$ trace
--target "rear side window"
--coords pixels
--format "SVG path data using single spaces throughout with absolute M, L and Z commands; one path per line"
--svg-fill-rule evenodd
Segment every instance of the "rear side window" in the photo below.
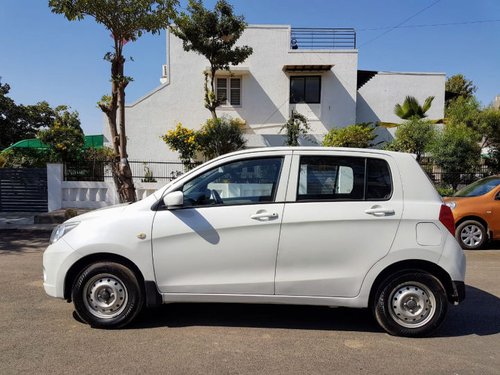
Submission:
M 380 159 L 356 157 L 314 156 L 304 156 L 300 158 L 299 180 L 297 194 L 297 201 L 320 200 L 388 200 L 392 194 L 392 181 L 388 163 L 384 160 Z
M 367 158 L 366 173 L 367 173 L 366 186 L 366 193 L 365 200 L 389 200 L 392 194 L 392 181 L 389 166 L 386 160 Z

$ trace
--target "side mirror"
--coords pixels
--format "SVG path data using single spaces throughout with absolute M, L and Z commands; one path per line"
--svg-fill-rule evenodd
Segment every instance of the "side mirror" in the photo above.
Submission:
M 174 191 L 164 196 L 163 201 L 167 209 L 174 209 L 179 208 L 183 206 L 183 192 L 179 191 Z

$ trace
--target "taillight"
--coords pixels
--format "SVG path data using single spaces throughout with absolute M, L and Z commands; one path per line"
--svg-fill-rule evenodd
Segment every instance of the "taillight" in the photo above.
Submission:
M 453 214 L 451 208 L 444 204 L 441 207 L 439 217 L 439 221 L 449 230 L 452 235 L 455 235 L 455 227 Z

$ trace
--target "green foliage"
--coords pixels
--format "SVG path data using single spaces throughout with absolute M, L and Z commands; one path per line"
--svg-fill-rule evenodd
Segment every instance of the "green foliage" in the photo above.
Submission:
M 250 46 L 234 46 L 247 26 L 243 16 L 234 15 L 232 6 L 225 0 L 217 0 L 213 11 L 205 8 L 201 0 L 189 0 L 187 8 L 188 13 L 182 12 L 175 20 L 175 26 L 171 28 L 173 33 L 183 41 L 183 48 L 187 51 L 193 51 L 207 58 L 210 64 L 210 89 L 205 82 L 205 107 L 211 111 L 212 115 L 216 119 L 216 109 L 220 103 L 215 94 L 214 82 L 216 70 L 230 70 L 230 65 L 237 65 L 246 60 L 254 52 Z
M 474 97 L 474 93 L 477 91 L 477 87 L 473 83 L 472 81 L 467 79 L 463 74 L 457 74 L 447 78 L 445 85 L 445 90 L 452 93 L 456 95 L 456 98 L 470 99 Z M 455 98 L 447 102 L 447 105 L 455 99 Z
M 113 31 L 113 39 L 120 41 L 135 41 L 146 32 L 157 33 L 168 26 L 168 21 L 173 18 L 178 1 L 172 0 L 122 0 L 118 1 L 106 0 L 49 0 L 49 6 L 54 13 L 63 14 L 69 21 L 82 20 L 87 16 L 93 17 L 97 23 L 104 25 L 108 30 Z
M 284 131 L 286 135 L 286 139 L 284 144 L 288 146 L 299 146 L 299 139 L 301 135 L 307 138 L 310 127 L 306 117 L 295 110 L 292 110 L 290 117 L 286 123 L 280 128 L 280 133 Z
M 45 167 L 47 162 L 54 162 L 57 160 L 53 160 L 51 153 L 46 150 L 35 149 L 25 148 L 20 149 L 10 149 L 6 151 L 3 151 L 0 155 L 3 160 L 3 168 L 27 168 L 34 167 L 41 168 Z
M 438 133 L 431 145 L 430 150 L 432 153 L 435 164 L 441 168 L 444 173 L 443 178 L 444 182 L 452 186 L 455 191 L 460 181 L 460 173 L 465 173 L 472 172 L 479 164 L 481 150 L 478 141 L 478 136 L 473 130 L 462 124 L 454 125 L 445 125 L 443 130 Z
M 49 146 L 50 151 L 53 155 L 52 159 L 63 161 L 75 160 L 79 156 L 84 144 L 84 135 L 80 126 L 80 122 L 78 112 L 75 111 L 71 112 L 67 106 L 58 106 L 55 110 L 55 117 L 53 125 L 47 129 L 41 130 L 37 133 L 37 137 L 44 143 Z
M 78 216 L 78 211 L 75 209 L 70 208 L 65 210 L 64 215 L 65 220 L 68 220 L 74 217 Z
M 451 101 L 450 101 L 445 111 L 446 123 L 454 125 L 462 124 L 474 129 L 478 130 L 480 119 L 481 106 L 480 105 L 476 98 L 472 97 L 467 98 L 461 96 Z
M 51 108 L 47 102 L 40 102 L 34 105 L 24 105 L 16 104 L 8 95 L 11 87 L 7 84 L 0 83 L 0 150 L 5 148 L 21 140 L 29 138 L 34 138 L 37 132 L 40 128 L 47 127 L 52 125 L 55 117 L 55 110 Z
M 147 163 L 144 163 L 144 178 L 140 180 L 142 181 L 140 182 L 153 183 L 157 182 L 157 181 L 154 177 L 153 173 L 149 167 L 148 168 Z
M 165 135 L 161 137 L 171 150 L 178 152 L 181 161 L 188 170 L 192 164 L 192 160 L 194 157 L 199 146 L 197 142 L 196 136 L 196 132 L 183 126 L 181 123 L 178 123 L 175 129 L 169 130 Z
M 242 124 L 241 120 L 236 119 L 219 118 L 215 119 L 208 119 L 201 129 L 196 135 L 196 140 L 199 146 L 199 149 L 207 160 L 214 158 L 227 153 L 243 149 L 245 147 L 246 141 L 243 135 Z
M 111 148 L 107 147 L 100 148 L 90 148 L 85 150 L 81 155 L 81 159 L 85 161 L 95 161 L 110 162 L 114 160 L 117 156 Z
M 323 140 L 322 145 L 328 147 L 343 147 L 366 148 L 373 146 L 373 141 L 376 137 L 372 123 L 361 123 L 357 124 L 353 124 L 343 128 L 331 129 L 326 135 Z
M 436 136 L 435 126 L 431 121 L 419 119 L 412 119 L 404 122 L 400 125 L 396 131 L 394 140 L 384 148 L 388 150 L 404 152 L 416 154 L 417 161 L 420 161 L 426 151 L 428 151 L 431 144 Z
M 453 188 L 440 186 L 436 186 L 436 189 L 438 192 L 442 197 L 447 197 L 452 196 L 455 192 L 455 190 Z
M 402 104 L 396 104 L 394 108 L 394 113 L 399 117 L 404 120 L 413 119 L 421 119 L 427 117 L 426 113 L 430 108 L 435 97 L 431 96 L 426 98 L 422 107 L 417 99 L 412 96 L 407 96 Z

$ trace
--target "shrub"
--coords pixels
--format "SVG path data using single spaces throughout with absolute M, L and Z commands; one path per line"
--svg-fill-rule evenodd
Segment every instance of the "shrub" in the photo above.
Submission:
M 285 131 L 286 136 L 285 145 L 290 146 L 299 146 L 299 138 L 301 135 L 307 138 L 308 131 L 311 129 L 308 123 L 307 118 L 303 115 L 292 109 L 291 115 L 288 121 L 281 127 L 280 132 Z
M 199 146 L 199 149 L 207 160 L 217 157 L 224 154 L 242 149 L 245 147 L 246 141 L 243 135 L 243 124 L 245 123 L 238 119 L 216 118 L 218 119 L 209 119 L 196 134 L 196 140 Z
M 328 147 L 344 147 L 367 148 L 373 146 L 372 142 L 377 136 L 373 134 L 374 126 L 370 123 L 360 123 L 358 124 L 350 125 L 344 128 L 332 129 L 327 133 L 323 140 L 322 145 Z
M 436 137 L 430 147 L 434 162 L 443 170 L 443 181 L 451 186 L 455 190 L 461 182 L 461 173 L 471 173 L 479 164 L 481 150 L 478 137 L 476 133 L 465 125 L 447 125 Z
M 168 145 L 170 149 L 179 153 L 180 160 L 187 169 L 191 166 L 194 156 L 198 148 L 196 133 L 194 130 L 184 127 L 182 123 L 178 123 L 175 129 L 169 130 L 162 138 L 164 142 Z
M 387 145 L 386 148 L 388 150 L 404 152 L 416 154 L 417 161 L 420 161 L 426 151 L 428 151 L 431 143 L 434 139 L 436 135 L 435 125 L 429 120 L 414 119 L 406 121 L 397 128 L 394 141 Z

